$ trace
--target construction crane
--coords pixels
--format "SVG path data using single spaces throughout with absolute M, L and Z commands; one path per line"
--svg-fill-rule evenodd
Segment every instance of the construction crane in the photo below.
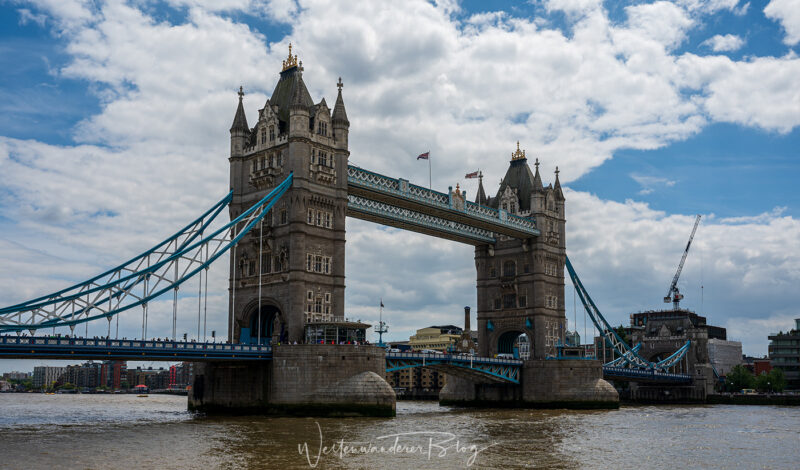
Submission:
M 683 299 L 683 295 L 679 291 L 677 284 L 686 259 L 694 236 L 702 216 L 698 214 L 695 221 L 692 231 L 682 257 L 669 289 L 667 296 L 664 297 L 664 303 L 672 302 L 675 310 L 679 309 L 679 302 Z

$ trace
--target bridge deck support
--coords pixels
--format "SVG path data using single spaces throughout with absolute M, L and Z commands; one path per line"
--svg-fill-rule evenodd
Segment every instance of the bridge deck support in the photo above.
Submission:
M 380 348 L 369 346 L 304 344 L 275 346 L 272 360 L 258 363 L 200 363 L 195 368 L 192 390 L 189 395 L 189 409 L 221 413 L 323 416 L 395 416 L 395 393 L 382 377 L 385 366 L 385 352 Z
M 445 386 L 440 393 L 440 404 L 447 405 L 525 408 L 616 408 L 620 405 L 617 391 L 606 381 L 602 378 L 602 369 L 600 361 L 579 360 L 527 360 L 522 367 L 521 385 L 481 384 L 448 374 Z

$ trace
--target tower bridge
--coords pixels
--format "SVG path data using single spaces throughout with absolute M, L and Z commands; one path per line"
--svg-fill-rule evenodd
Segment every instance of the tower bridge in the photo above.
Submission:
M 520 143 L 511 155 L 508 169 L 494 197 L 487 197 L 481 180 L 474 202 L 458 187 L 441 192 L 411 184 L 408 180 L 379 174 L 349 164 L 349 127 L 340 78 L 333 110 L 324 98 L 315 104 L 304 83 L 302 63 L 289 53 L 270 98 L 258 109 L 256 124 L 250 128 L 244 108 L 242 88 L 230 132 L 230 193 L 200 217 L 157 246 L 107 272 L 69 288 L 0 310 L 0 331 L 18 335 L 0 337 L 0 357 L 107 357 L 197 361 L 189 405 L 195 409 L 324 414 L 332 413 L 394 415 L 395 394 L 383 378 L 387 370 L 425 366 L 445 371 L 449 377 L 440 397 L 443 403 L 524 406 L 614 407 L 619 395 L 602 375 L 661 381 L 691 381 L 690 376 L 674 372 L 685 350 L 657 363 L 648 361 L 619 339 L 595 307 L 566 257 L 565 201 L 556 169 L 554 183 L 544 187 L 537 158 L 532 172 Z M 479 355 L 397 355 L 363 343 L 365 326 L 345 320 L 345 218 L 349 216 L 475 246 Z M 180 286 L 195 275 L 207 281 L 207 268 L 225 253 L 230 253 L 228 336 L 226 344 L 176 341 L 177 296 Z M 565 264 L 593 321 L 623 359 L 604 367 L 599 361 L 558 357 L 565 340 L 564 277 Z M 170 341 L 148 341 L 148 303 L 164 294 L 173 294 L 173 327 Z M 142 310 L 142 340 L 111 340 L 112 322 L 121 312 L 137 308 Z M 108 339 L 75 338 L 76 324 L 107 320 Z M 516 337 L 527 336 L 531 357 L 525 361 L 495 357 L 512 351 Z M 68 326 L 70 337 L 24 337 L 20 333 Z M 212 232 L 212 222 L 227 208 L 232 221 Z

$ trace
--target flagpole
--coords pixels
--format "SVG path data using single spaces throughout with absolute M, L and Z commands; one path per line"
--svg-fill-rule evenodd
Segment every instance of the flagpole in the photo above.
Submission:
M 430 155 L 428 155 L 429 167 L 429 191 L 433 192 L 432 191 L 432 179 L 431 164 L 431 160 Z

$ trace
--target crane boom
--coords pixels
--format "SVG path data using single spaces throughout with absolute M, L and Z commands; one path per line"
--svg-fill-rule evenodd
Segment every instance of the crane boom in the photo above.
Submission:
M 679 292 L 677 285 L 680 276 L 692 242 L 701 218 L 701 215 L 697 214 L 695 222 L 692 231 L 681 259 L 667 294 L 664 298 L 664 303 L 668 303 L 672 301 L 676 310 L 679 306 L 679 302 L 683 297 Z

